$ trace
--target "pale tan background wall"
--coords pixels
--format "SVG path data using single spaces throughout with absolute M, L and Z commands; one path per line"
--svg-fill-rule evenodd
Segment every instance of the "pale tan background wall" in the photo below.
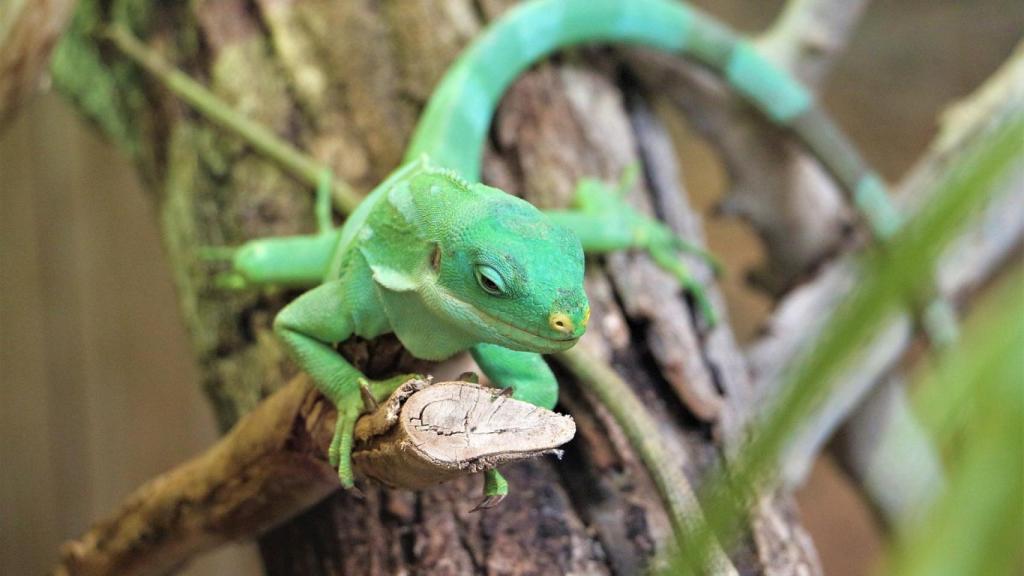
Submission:
M 149 204 L 126 159 L 101 140 L 55 95 L 35 100 L 0 138 L 0 574 L 41 574 L 52 562 L 58 542 L 83 530 L 140 483 L 209 446 L 216 436 L 212 416 L 202 397 Z M 1024 29 L 1024 4 L 1016 0 L 876 0 L 827 93 L 827 105 L 889 178 L 901 175 L 933 134 L 935 116 L 944 104 L 974 87 L 1008 54 Z M 880 551 L 871 517 L 825 460 L 801 495 L 804 513 L 817 538 L 829 574 L 865 574 Z M 765 301 L 744 291 L 738 271 L 758 258 L 758 247 L 738 224 L 710 224 L 712 246 L 730 263 L 729 290 L 732 312 L 741 335 L 751 335 L 764 311 Z M 779 2 L 707 0 L 698 3 L 747 29 L 757 29 L 775 12 Z M 252 549 L 235 549 L 193 565 L 188 574 L 258 574 Z M 700 205 L 710 207 L 720 175 L 688 145 L 687 177 Z
M 0 140 L 0 403 L 0 574 L 39 574 L 53 562 L 57 544 L 113 508 L 122 497 L 145 480 L 203 450 L 216 436 L 212 415 L 201 394 L 152 213 L 128 160 L 81 123 L 64 102 L 52 95 L 33 102 Z M 207 563 L 226 570 L 206 573 L 229 573 L 234 560 Z

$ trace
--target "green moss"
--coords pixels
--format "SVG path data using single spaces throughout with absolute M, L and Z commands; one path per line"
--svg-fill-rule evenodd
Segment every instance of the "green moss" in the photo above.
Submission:
M 77 5 L 70 24 L 55 48 L 50 67 L 54 82 L 59 91 L 74 102 L 82 114 L 118 145 L 133 155 L 137 153 L 142 139 L 140 126 L 133 120 L 146 105 L 139 72 L 135 66 L 103 47 L 100 34 L 105 26 L 115 22 L 137 31 L 146 29 L 152 17 L 154 3 L 140 0 L 123 0 L 112 2 L 100 0 L 82 0 Z
M 138 135 L 131 121 L 126 101 L 136 89 L 124 70 L 117 72 L 105 62 L 97 46 L 96 35 L 103 23 L 101 9 L 96 1 L 84 1 L 79 3 L 69 27 L 56 47 L 51 62 L 51 73 L 57 88 L 66 96 L 74 101 L 84 116 L 96 124 L 106 135 L 133 154 L 138 148 Z

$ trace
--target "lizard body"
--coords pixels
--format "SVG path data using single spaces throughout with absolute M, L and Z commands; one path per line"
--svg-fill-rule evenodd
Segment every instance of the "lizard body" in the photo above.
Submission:
M 517 6 L 478 37 L 444 76 L 419 122 L 402 166 L 363 201 L 339 231 L 322 218 L 320 234 L 296 238 L 254 240 L 234 252 L 228 284 L 236 286 L 271 284 L 318 286 L 283 308 L 274 327 L 299 364 L 338 408 L 338 423 L 330 454 L 344 486 L 353 486 L 351 466 L 352 429 L 367 396 L 386 397 L 405 377 L 370 383 L 335 351 L 332 345 L 354 334 L 370 337 L 393 331 L 414 356 L 435 361 L 467 349 L 495 384 L 513 390 L 514 396 L 550 409 L 557 399 L 557 381 L 539 354 L 567 349 L 582 335 L 589 314 L 583 289 L 583 253 L 642 248 L 702 300 L 676 253 L 686 248 L 666 227 L 633 210 L 607 188 L 589 181 L 581 184 L 573 210 L 541 212 L 525 202 L 478 183 L 484 139 L 502 93 L 521 72 L 553 51 L 584 42 L 615 42 L 638 44 L 696 59 L 715 71 L 775 123 L 791 129 L 837 178 L 879 236 L 891 234 L 899 223 L 878 179 L 799 83 L 758 55 L 751 45 L 706 15 L 674 0 L 534 0 Z M 508 486 L 496 471 L 489 471 L 485 485 L 486 505 L 500 500 Z
M 467 182 L 451 170 L 437 167 L 425 156 L 404 165 L 371 193 L 337 233 L 328 234 L 335 244 L 321 284 L 286 306 L 275 320 L 275 331 L 321 390 L 338 408 L 339 416 L 331 456 L 346 487 L 353 485 L 349 459 L 354 422 L 362 412 L 366 393 L 380 401 L 407 378 L 398 377 L 382 382 L 369 382 L 333 349 L 333 345 L 354 335 L 370 338 L 393 332 L 411 354 L 425 360 L 442 360 L 469 349 L 495 383 L 514 390 L 515 397 L 552 409 L 558 397 L 554 376 L 536 354 L 568 350 L 582 335 L 590 315 L 583 284 L 584 260 L 580 240 L 568 229 L 551 221 L 531 204 L 483 184 Z M 240 258 L 260 258 L 260 250 L 250 247 Z

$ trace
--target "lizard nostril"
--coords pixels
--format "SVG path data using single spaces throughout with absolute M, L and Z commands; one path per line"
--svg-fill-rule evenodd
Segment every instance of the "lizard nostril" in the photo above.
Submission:
M 551 313 L 549 320 L 549 326 L 554 330 L 561 333 L 571 333 L 573 329 L 573 323 L 567 314 L 561 312 Z

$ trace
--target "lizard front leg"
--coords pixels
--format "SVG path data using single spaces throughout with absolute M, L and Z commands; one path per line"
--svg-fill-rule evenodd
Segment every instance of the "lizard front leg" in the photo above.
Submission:
M 496 387 L 510 390 L 513 398 L 524 401 L 549 410 L 553 410 L 558 398 L 558 383 L 552 371 L 541 355 L 536 353 L 516 351 L 492 344 L 478 344 L 470 349 L 470 353 L 481 369 Z
M 332 346 L 352 335 L 351 311 L 346 303 L 343 282 L 332 280 L 304 294 L 284 308 L 275 318 L 274 329 L 301 368 L 310 375 L 315 385 L 337 408 L 337 421 L 329 452 L 330 464 L 337 467 L 341 483 L 346 489 L 355 486 L 351 462 L 355 424 L 360 415 L 370 407 L 365 406 L 363 396 L 368 394 L 377 402 L 383 401 L 399 386 L 413 376 L 400 376 L 382 381 L 371 381 L 344 359 Z
M 492 344 L 478 344 L 470 349 L 471 354 L 481 369 L 494 385 L 510 391 L 513 398 L 525 401 L 549 410 L 554 409 L 558 396 L 558 383 L 552 371 L 540 354 L 529 352 L 515 351 Z M 484 509 L 496 506 L 507 496 L 509 488 L 506 479 L 495 469 L 485 471 L 484 498 L 474 510 Z
M 684 252 L 697 256 L 717 272 L 719 265 L 711 254 L 681 239 L 662 223 L 636 210 L 627 203 L 623 191 L 629 187 L 631 173 L 627 172 L 617 190 L 597 180 L 582 179 L 577 187 L 574 210 L 545 212 L 551 220 L 572 230 L 579 238 L 585 253 L 604 253 L 628 249 L 639 249 L 646 250 L 658 266 L 675 277 L 682 287 L 693 296 L 703 317 L 712 325 L 716 323 L 716 316 L 703 287 L 696 280 L 679 254 Z

